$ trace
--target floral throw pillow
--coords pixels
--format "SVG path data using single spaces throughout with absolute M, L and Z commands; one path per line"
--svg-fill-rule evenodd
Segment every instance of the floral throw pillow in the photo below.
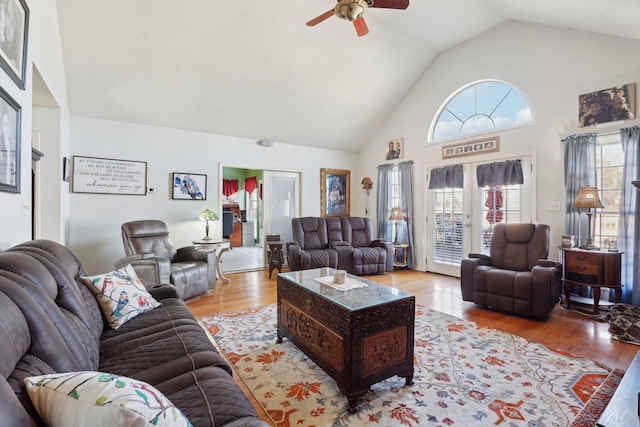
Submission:
M 151 295 L 137 276 L 132 266 L 130 264 L 120 269 L 104 274 L 80 278 L 84 284 L 88 286 L 95 295 L 103 313 L 112 329 L 117 329 L 129 320 L 160 305 Z
M 191 425 L 182 412 L 154 387 L 144 382 L 116 375 L 90 371 L 59 373 L 25 378 L 24 382 L 29 396 L 38 413 L 49 427 L 99 426 L 112 427 L 123 426 L 131 427 L 154 426 L 186 427 Z

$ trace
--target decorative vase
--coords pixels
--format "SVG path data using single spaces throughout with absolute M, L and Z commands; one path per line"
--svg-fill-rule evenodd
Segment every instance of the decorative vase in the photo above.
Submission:
M 561 246 L 564 248 L 574 248 L 576 245 L 576 236 L 574 235 L 563 235 L 562 237 Z

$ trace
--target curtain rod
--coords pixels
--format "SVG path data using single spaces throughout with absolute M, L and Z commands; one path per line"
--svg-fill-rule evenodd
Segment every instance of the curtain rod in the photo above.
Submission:
M 609 136 L 613 135 L 620 134 L 620 131 L 626 128 L 621 128 L 616 131 L 603 132 L 601 133 L 595 132 L 591 132 L 596 134 L 596 137 L 600 137 Z M 561 142 L 564 142 L 565 138 L 563 138 L 562 137 Z M 640 129 L 640 126 L 634 126 L 631 128 L 635 127 L 639 127 Z M 582 135 L 586 135 L 586 133 L 584 134 L 580 134 Z

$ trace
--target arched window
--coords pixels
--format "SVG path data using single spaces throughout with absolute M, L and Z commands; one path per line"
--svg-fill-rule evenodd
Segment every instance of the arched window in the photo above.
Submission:
M 451 95 L 441 108 L 436 120 L 432 123 L 429 141 L 435 142 L 501 129 L 521 126 L 533 121 L 533 112 L 527 97 L 519 90 L 510 84 L 496 80 L 485 80 L 467 85 Z

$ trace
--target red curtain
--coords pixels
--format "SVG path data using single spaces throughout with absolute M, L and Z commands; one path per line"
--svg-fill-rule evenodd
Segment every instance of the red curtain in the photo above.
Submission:
M 223 179 L 223 187 L 222 191 L 223 195 L 227 196 L 227 197 L 234 193 L 238 192 L 239 187 L 238 180 L 231 180 Z
M 245 189 L 250 195 L 257 187 L 257 179 L 255 175 L 254 177 L 250 177 L 245 179 Z

